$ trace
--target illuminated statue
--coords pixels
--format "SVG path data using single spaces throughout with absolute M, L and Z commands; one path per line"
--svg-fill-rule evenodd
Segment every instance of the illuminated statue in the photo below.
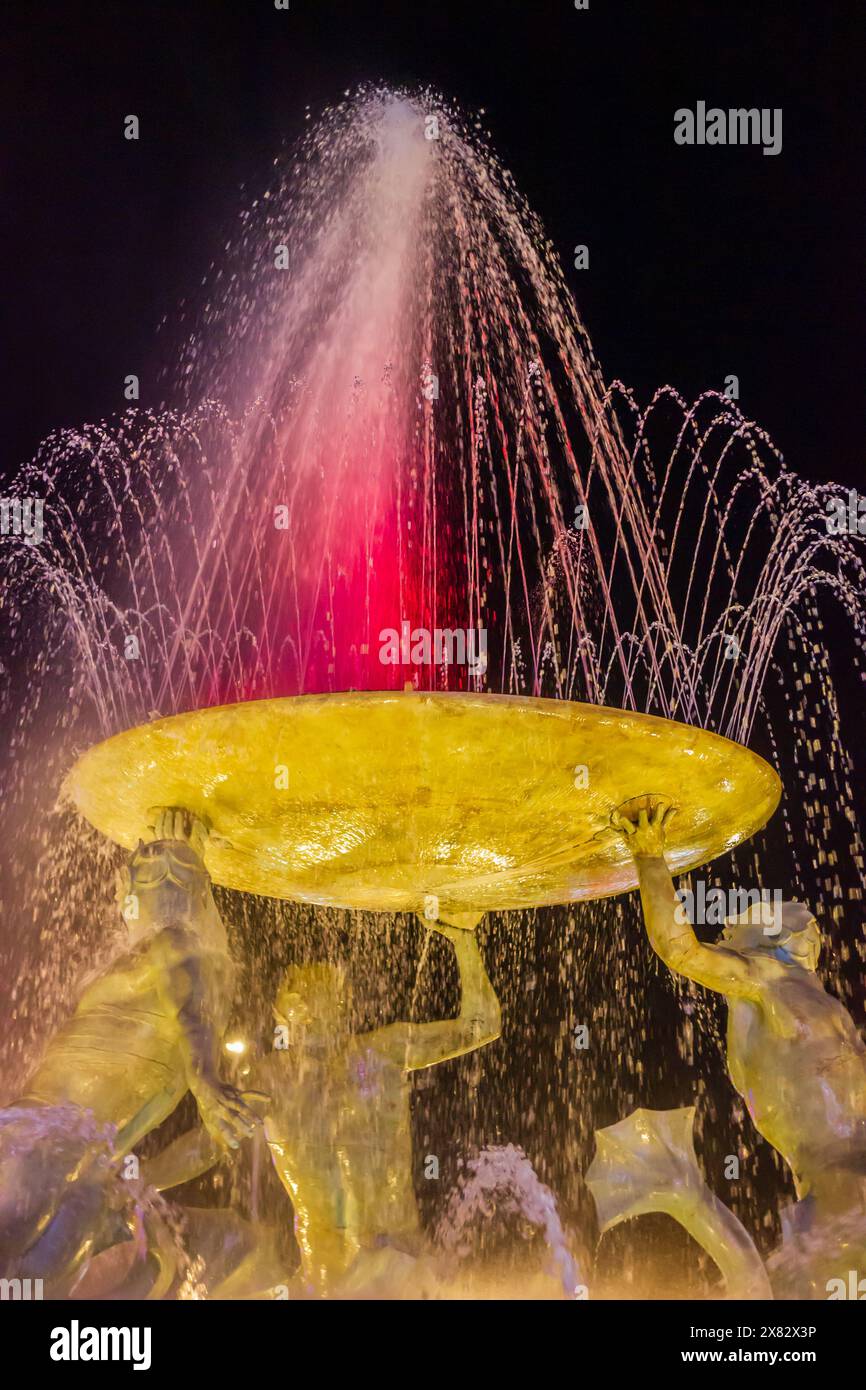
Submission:
M 225 930 L 217 912 L 200 852 L 206 832 L 187 812 L 172 808 L 157 812 L 152 843 L 140 845 L 131 858 L 123 887 L 124 911 L 129 937 L 125 951 L 86 985 L 73 1016 L 51 1040 L 20 1101 L 0 1114 L 0 1251 L 3 1267 L 18 1268 L 24 1254 L 42 1242 L 47 1274 L 73 1271 L 92 1249 L 100 1192 L 108 1194 L 107 1171 L 173 1111 L 188 1089 L 194 1094 L 203 1123 L 218 1146 L 234 1147 L 252 1132 L 256 1117 L 236 1091 L 221 1081 L 218 1068 L 219 1045 L 231 999 L 233 974 Z
M 500 1010 L 473 932 L 440 923 L 424 922 L 452 942 L 460 975 L 461 1007 L 457 1018 L 429 1023 L 397 1023 L 357 1035 L 348 1031 L 349 1003 L 345 978 L 340 968 L 325 964 L 290 968 L 278 993 L 274 1012 L 283 1044 L 253 1070 L 256 1083 L 273 1098 L 265 1117 L 265 1132 L 275 1167 L 294 1205 L 296 1233 L 301 1252 L 301 1277 L 307 1291 L 321 1295 L 405 1291 L 411 1280 L 421 1277 L 418 1259 L 425 1249 L 414 1192 L 408 1073 L 463 1055 L 497 1038 L 500 1030 Z
M 301 1254 L 300 1293 L 349 1297 L 430 1292 L 435 1280 L 420 1258 L 425 1248 L 413 1186 L 408 1073 L 465 1054 L 497 1038 L 501 1014 L 472 930 L 481 917 L 462 912 L 449 918 L 460 927 L 425 919 L 425 925 L 453 942 L 460 976 L 462 1009 L 455 1019 L 421 1024 L 398 1023 L 358 1035 L 348 1031 L 351 1003 L 344 973 L 339 966 L 324 963 L 290 968 L 284 978 L 273 1010 L 277 1025 L 274 1051 L 254 1065 L 252 1079 L 261 1090 L 243 1092 L 244 1099 L 264 1117 L 264 1130 L 275 1168 L 295 1207 L 295 1229 Z M 142 1179 L 163 1192 L 207 1171 L 219 1159 L 219 1150 L 207 1132 L 199 1126 L 182 1135 L 143 1167 Z M 257 1280 L 262 1292 L 275 1281 L 272 1273 Z
M 758 904 L 739 917 L 728 918 L 720 945 L 701 944 L 676 896 L 664 856 L 665 829 L 675 812 L 667 802 L 657 802 L 652 809 L 613 817 L 613 823 L 630 848 L 636 864 L 647 932 L 654 950 L 672 970 L 725 995 L 729 1005 L 727 1048 L 729 1074 L 758 1131 L 784 1158 L 794 1173 L 797 1191 L 811 1220 L 825 1222 L 840 1214 L 866 1208 L 866 1047 L 845 1007 L 824 989 L 816 973 L 821 935 L 811 911 L 799 903 L 784 903 L 775 914 L 768 904 Z

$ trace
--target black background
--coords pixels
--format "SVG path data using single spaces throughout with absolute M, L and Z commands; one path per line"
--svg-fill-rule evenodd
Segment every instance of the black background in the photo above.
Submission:
M 737 374 L 741 408 L 770 432 L 791 467 L 813 479 L 859 483 L 864 429 L 864 309 L 862 60 L 866 23 L 857 1 L 591 0 L 589 11 L 577 11 L 570 0 L 427 0 L 295 0 L 282 12 L 269 0 L 203 0 L 59 5 L 17 3 L 4 17 L 2 200 L 5 332 L 3 470 L 14 471 L 50 429 L 123 411 L 123 376 L 140 374 L 143 406 L 168 397 L 180 302 L 196 288 L 278 153 L 303 129 L 306 105 L 314 113 L 359 80 L 430 83 L 470 107 L 483 107 L 494 144 L 554 238 L 607 378 L 620 377 L 645 401 L 667 380 L 689 399 Z M 702 99 L 709 105 L 783 107 L 783 152 L 768 158 L 756 147 L 683 148 L 673 144 L 674 110 Z M 123 139 L 123 117 L 133 112 L 142 120 L 139 142 Z M 573 270 L 575 243 L 590 246 L 590 270 Z

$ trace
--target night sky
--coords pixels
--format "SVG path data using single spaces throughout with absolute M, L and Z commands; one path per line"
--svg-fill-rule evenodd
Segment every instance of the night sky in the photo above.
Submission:
M 860 482 L 864 417 L 864 137 L 860 108 L 865 25 L 862 4 L 713 0 L 593 0 L 585 13 L 566 0 L 431 0 L 426 2 L 292 0 L 288 12 L 275 10 L 272 0 L 34 4 L 19 2 L 5 14 L 1 238 L 5 270 L 4 473 L 32 455 L 48 430 L 123 411 L 122 380 L 128 371 L 141 375 L 143 406 L 170 399 L 179 305 L 195 289 L 235 225 L 240 208 L 265 182 L 273 157 L 299 135 L 308 104 L 313 113 L 361 80 L 431 83 L 470 108 L 484 107 L 493 142 L 555 241 L 608 380 L 618 376 L 647 401 L 657 386 L 670 381 L 689 399 L 737 374 L 741 408 L 767 429 L 793 468 L 813 479 Z M 701 101 L 722 106 L 783 107 L 783 149 L 775 158 L 754 147 L 682 148 L 673 143 L 674 110 Z M 141 140 L 123 140 L 123 117 L 140 116 Z M 573 269 L 575 244 L 590 246 L 590 269 Z

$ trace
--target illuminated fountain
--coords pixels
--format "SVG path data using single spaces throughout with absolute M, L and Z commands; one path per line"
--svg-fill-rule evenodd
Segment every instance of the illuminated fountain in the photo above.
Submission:
M 862 636 L 863 565 L 857 539 L 825 525 L 835 488 L 810 486 L 788 470 L 763 432 L 716 392 L 689 407 L 667 387 L 642 411 L 619 383 L 605 384 L 550 243 L 479 132 L 434 95 L 364 91 L 328 113 L 250 207 L 194 306 L 175 407 L 52 435 L 15 485 L 21 496 L 45 499 L 45 540 L 12 547 L 6 634 L 34 653 L 28 676 L 7 679 L 15 775 L 3 814 L 20 926 L 2 948 L 14 985 L 5 1098 L 14 1100 L 46 1038 L 77 996 L 75 977 L 105 949 L 116 844 L 133 850 L 159 806 L 187 807 L 210 831 L 203 853 L 242 973 L 240 1020 L 254 1050 L 267 1047 L 277 976 L 290 956 L 349 960 L 376 1022 L 452 1008 L 449 977 L 409 928 L 394 953 L 395 913 L 419 912 L 430 921 L 491 913 L 487 954 L 504 1002 L 505 1038 L 464 1063 L 459 1086 L 433 1076 L 424 1126 L 482 1148 L 491 1128 L 545 1166 L 545 1180 L 574 1213 L 597 1131 L 661 1097 L 676 1074 L 680 1101 L 700 1100 L 702 1136 L 751 1155 L 756 1145 L 718 1064 L 719 1015 L 702 995 L 659 976 L 640 938 L 630 854 L 609 825 L 613 809 L 647 795 L 677 801 L 667 860 L 680 875 L 716 860 L 723 881 L 777 886 L 809 902 L 838 939 L 830 978 L 849 1001 L 860 969 L 863 858 L 845 729 Z M 731 1199 L 752 1231 L 775 1219 L 786 1178 L 764 1150 Z M 483 663 L 388 647 L 407 623 L 412 633 L 461 633 Z M 573 1030 L 588 1016 L 605 1051 L 574 1077 Z M 826 615 L 850 639 L 840 664 L 824 642 Z M 768 835 L 750 841 L 773 814 L 780 792 L 775 766 L 789 794 Z M 538 1057 L 507 1029 L 521 1009 Z M 99 835 L 55 797 L 62 782 Z

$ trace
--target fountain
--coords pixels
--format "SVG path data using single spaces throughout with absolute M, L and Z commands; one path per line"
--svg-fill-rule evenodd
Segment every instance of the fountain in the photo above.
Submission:
M 440 1223 L 439 1241 L 446 1260 L 453 1266 L 455 1257 L 465 1256 L 472 1251 L 472 1242 L 469 1234 L 473 1221 L 503 1211 L 520 1215 L 524 1223 L 543 1232 L 549 1256 L 544 1274 L 553 1274 L 560 1284 L 563 1297 L 567 1299 L 587 1297 L 587 1286 L 562 1226 L 553 1194 L 538 1178 L 526 1155 L 514 1145 L 488 1147 L 469 1159 L 464 1172 L 453 1190 Z M 449 1284 L 454 1285 L 454 1268 L 449 1270 Z
M 577 1269 L 527 1172 L 577 1220 L 596 1138 L 675 1088 L 698 1110 L 697 1133 L 710 1152 L 745 1157 L 731 1212 L 700 1195 L 743 1251 L 778 1220 L 790 1183 L 775 1149 L 759 1145 L 719 1063 L 720 1015 L 710 997 L 655 970 L 630 893 L 641 876 L 617 823 L 675 802 L 663 856 L 673 873 L 789 890 L 812 905 L 837 947 L 827 973 L 839 997 L 856 1012 L 864 870 L 853 756 L 844 739 L 863 644 L 862 538 L 826 523 L 839 489 L 803 482 L 735 403 L 712 391 L 690 406 L 666 387 L 643 409 L 619 381 L 605 382 L 553 249 L 480 128 L 435 93 L 365 88 L 328 111 L 248 206 L 189 316 L 170 406 L 51 435 L 15 482 L 15 497 L 42 502 L 45 535 L 4 539 L 6 640 L 33 655 L 2 670 L 11 777 L 2 815 L 17 929 L 0 939 L 0 966 L 13 979 L 3 1101 L 25 1103 L 25 1139 L 73 1103 L 73 1155 L 60 1150 L 44 1193 L 54 1240 L 69 1222 L 79 1238 L 63 1277 L 103 1288 L 133 1278 L 116 1245 L 148 1216 L 149 1272 L 134 1283 L 152 1296 L 400 1295 L 400 1284 L 439 1297 L 427 1232 L 464 1221 L 436 1184 L 468 1152 L 520 1154 L 518 1187 L 550 1236 L 566 1284 Z M 108 1102 L 49 1040 L 81 1036 L 95 997 L 130 977 L 129 946 L 151 989 L 195 965 L 202 993 L 174 1001 L 159 1060 L 167 1079 L 128 1094 L 123 1035 Z M 46 1190 L 87 1159 L 107 1123 L 106 1222 L 67 1211 Z M 116 1200 L 117 1164 L 129 1157 L 160 1191 L 201 1183 L 181 1212 Z M 300 1091 L 331 1125 L 313 1158 L 295 1150 Z M 833 1219 L 805 1232 L 803 1211 L 785 1227 L 820 1244 L 815 1289 L 834 1261 Z M 286 1189 L 303 1173 L 294 1241 L 286 1241 L 288 1201 L 262 1162 L 262 1132 Z M 365 1168 L 348 1115 L 390 1115 Z M 118 943 L 108 887 L 125 851 L 126 936 Z M 399 1167 L 399 1221 L 363 1179 Z M 19 1141 L 9 1167 L 0 1151 L 0 1195 L 17 1209 Z M 484 1027 L 455 1005 L 452 954 L 466 998 L 484 999 Z M 777 1293 L 799 1286 L 792 1236 L 782 1250 Z M 314 966 L 326 972 L 298 990 L 277 982 Z M 310 1027 L 320 1006 L 340 1043 Z M 251 1169 L 245 1138 L 264 1116 Z M 187 936 L 157 945 L 168 919 Z M 285 1090 L 278 1122 L 265 1101 Z M 764 1290 L 752 1259 L 747 1287 Z

